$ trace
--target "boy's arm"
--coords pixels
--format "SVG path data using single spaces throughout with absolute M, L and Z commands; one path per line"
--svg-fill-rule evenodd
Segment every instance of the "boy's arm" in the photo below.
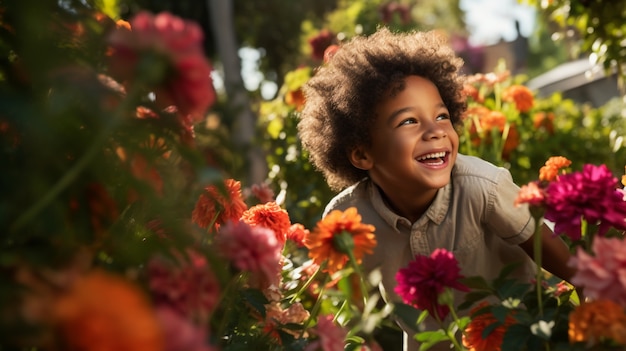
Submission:
M 559 237 L 554 236 L 552 231 L 547 225 L 542 224 L 541 232 L 542 240 L 542 255 L 541 259 L 543 268 L 559 278 L 569 282 L 575 273 L 576 269 L 567 265 L 567 263 L 571 255 L 566 243 Z M 534 236 L 536 233 L 526 241 L 520 244 L 520 245 L 529 256 L 534 259 Z M 580 288 L 576 288 L 577 291 L 582 301 L 582 292 Z

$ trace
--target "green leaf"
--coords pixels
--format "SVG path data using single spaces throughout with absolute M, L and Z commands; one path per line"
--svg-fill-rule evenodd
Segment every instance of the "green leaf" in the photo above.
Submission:
M 246 289 L 242 291 L 243 297 L 256 311 L 260 313 L 264 319 L 266 311 L 264 306 L 270 302 L 267 299 L 261 291 L 256 289 Z
M 429 349 L 436 344 L 449 339 L 443 330 L 438 330 L 432 331 L 421 332 L 415 335 L 414 339 L 421 343 L 419 350 L 422 351 Z
M 528 326 L 517 324 L 515 324 L 507 328 L 504 336 L 503 341 L 501 348 L 502 350 L 513 351 L 521 351 L 526 349 L 526 345 L 530 336 L 532 335 Z
M 483 277 L 479 276 L 474 276 L 466 278 L 460 279 L 460 282 L 465 285 L 471 289 L 480 290 L 484 290 L 493 291 L 493 289 L 489 284 Z
M 464 310 L 469 308 L 477 302 L 487 297 L 492 295 L 492 291 L 471 291 L 465 295 L 465 301 L 459 305 L 457 309 L 460 310 Z
M 394 309 L 392 313 L 395 316 L 399 318 L 402 322 L 411 327 L 416 326 L 419 324 L 420 315 L 421 311 L 412 306 L 402 303 L 394 303 Z

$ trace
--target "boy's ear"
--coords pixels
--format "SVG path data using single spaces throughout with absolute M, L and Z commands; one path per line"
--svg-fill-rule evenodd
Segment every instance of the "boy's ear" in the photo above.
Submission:
M 352 150 L 349 154 L 349 158 L 352 165 L 357 168 L 364 170 L 368 170 L 372 168 L 374 163 L 373 160 L 368 153 L 366 149 L 362 146 L 358 146 Z

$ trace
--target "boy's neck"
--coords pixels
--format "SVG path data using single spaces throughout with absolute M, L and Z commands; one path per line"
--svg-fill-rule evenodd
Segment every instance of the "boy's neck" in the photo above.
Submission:
M 409 196 L 400 196 L 394 199 L 389 197 L 382 188 L 372 181 L 378 190 L 384 203 L 391 211 L 400 216 L 407 218 L 411 223 L 415 223 L 426 211 L 435 199 L 438 190 L 433 190 L 431 195 L 430 193 L 415 197 Z

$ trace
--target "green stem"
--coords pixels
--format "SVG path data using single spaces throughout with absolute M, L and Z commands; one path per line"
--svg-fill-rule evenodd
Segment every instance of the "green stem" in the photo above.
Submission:
M 295 303 L 298 297 L 302 295 L 302 294 L 310 285 L 316 278 L 321 271 L 322 269 L 325 265 L 325 262 L 323 265 L 318 267 L 314 274 L 312 274 L 302 287 L 298 290 L 290 300 L 290 304 L 291 304 Z
M 537 299 L 540 316 L 543 317 L 542 290 L 543 273 L 542 272 L 542 235 L 541 231 L 542 221 L 542 217 L 536 217 L 535 220 L 536 225 L 533 245 L 534 253 L 534 260 L 536 264 L 536 289 Z
M 124 119 L 124 114 L 136 101 L 139 90 L 135 89 L 129 93 L 113 114 L 108 125 L 98 134 L 85 152 L 78 160 L 71 169 L 67 172 L 36 202 L 19 216 L 12 225 L 10 229 L 10 233 L 15 233 L 34 218 L 47 206 L 79 176 L 88 165 L 92 162 L 102 149 L 105 144 L 112 133 L 121 123 Z
M 302 338 L 303 337 L 305 332 L 312 321 L 317 315 L 319 311 L 321 304 L 322 298 L 326 284 L 330 281 L 330 275 L 327 275 L 325 280 L 323 284 L 321 285 L 320 286 L 320 291 L 319 291 L 317 299 L 311 311 L 308 319 L 306 320 L 300 333 L 300 338 Z
M 354 255 L 353 251 L 350 250 L 348 253 L 349 259 L 355 271 L 359 278 L 359 284 L 362 297 L 363 301 L 363 306 L 367 306 L 367 294 L 368 290 L 366 286 L 365 286 L 363 274 L 362 274 L 360 265 L 358 263 Z

